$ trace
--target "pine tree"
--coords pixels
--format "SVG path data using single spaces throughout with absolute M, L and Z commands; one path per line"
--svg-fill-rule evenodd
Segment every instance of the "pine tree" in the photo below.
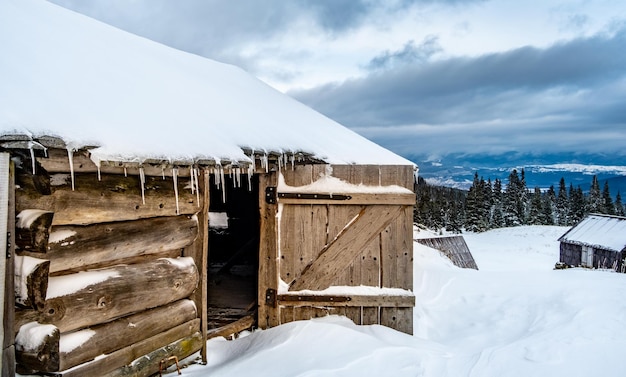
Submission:
M 560 226 L 565 226 L 569 224 L 568 216 L 569 208 L 569 199 L 567 193 L 564 177 L 560 178 L 558 193 L 556 203 L 556 224 Z
M 541 225 L 544 223 L 543 219 L 542 196 L 541 191 L 539 187 L 535 187 L 533 193 L 531 197 L 531 201 L 529 210 L 528 223 L 532 225 Z
M 601 195 L 599 183 L 596 175 L 594 175 L 592 179 L 592 183 L 590 189 L 588 197 L 587 196 L 586 211 L 588 213 L 604 213 L 603 209 L 604 205 L 603 200 Z
M 543 212 L 542 221 L 544 225 L 554 225 L 556 216 L 556 196 L 554 186 L 550 186 L 550 187 L 543 197 L 543 205 L 542 203 Z
M 615 214 L 619 216 L 625 216 L 625 209 L 623 204 L 622 203 L 621 195 L 619 191 L 618 191 L 614 205 L 615 209 Z
M 493 193 L 492 198 L 493 206 L 491 224 L 491 228 L 500 228 L 505 226 L 504 218 L 503 213 L 503 206 L 502 199 L 503 201 L 502 190 L 502 185 L 500 180 L 496 178 L 493 187 Z
M 509 176 L 509 181 L 504 196 L 504 218 L 506 226 L 514 226 L 523 225 L 525 222 L 525 214 L 527 205 L 526 201 L 527 197 L 525 182 L 525 178 L 520 179 L 516 169 L 514 169 Z M 523 173 L 521 177 L 525 177 Z
M 602 193 L 603 209 L 603 213 L 611 215 L 615 215 L 615 209 L 610 192 L 608 181 L 605 181 L 604 184 Z
M 473 183 L 468 192 L 465 203 L 465 211 L 466 215 L 465 224 L 465 228 L 469 231 L 476 232 L 480 232 L 487 229 L 487 222 L 485 217 L 484 204 L 484 197 L 485 191 L 484 187 L 485 183 L 484 179 L 478 177 L 477 171 L 474 176 Z
M 570 183 L 570 209 L 568 217 L 569 221 L 569 225 L 574 225 L 581 221 L 585 215 L 585 200 L 584 195 L 582 190 L 579 185 L 575 190 Z

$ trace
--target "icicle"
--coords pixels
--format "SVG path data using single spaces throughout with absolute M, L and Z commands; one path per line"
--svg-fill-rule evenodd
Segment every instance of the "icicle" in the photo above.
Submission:
M 251 193 L 252 189 L 252 177 L 254 173 L 255 169 L 255 168 L 254 164 L 252 164 L 248 166 L 248 189 Z
M 98 181 L 101 181 L 101 169 L 100 165 L 97 165 L 97 173 Z
M 292 154 L 290 158 L 291 162 L 292 171 L 295 170 L 295 152 L 292 152 Z
M 189 168 L 190 176 L 191 192 L 192 196 L 195 192 L 195 185 L 194 174 L 194 170 L 192 166 L 190 166 Z
M 269 163 L 267 154 L 264 154 L 264 155 L 262 159 L 262 167 L 264 167 L 266 173 L 269 173 Z
M 240 188 L 241 188 L 241 168 L 239 167 L 238 166 L 236 170 L 237 182 L 237 187 Z
M 198 180 L 199 174 L 199 169 L 195 168 L 194 171 L 196 186 L 197 208 L 198 207 L 200 207 L 200 197 L 199 182 L 199 178 Z
M 224 183 L 224 171 L 223 167 L 220 166 L 220 179 L 222 183 L 222 195 L 223 203 L 227 202 L 226 201 L 226 186 Z
M 69 165 L 70 168 L 71 182 L 72 191 L 74 191 L 75 187 L 75 176 L 74 172 L 73 155 L 73 150 L 70 148 L 67 149 L 68 153 Z
M 174 188 L 176 204 L 176 215 L 179 215 L 180 211 L 179 206 L 178 184 L 177 179 L 178 181 L 177 176 L 178 172 L 177 168 L 172 168 L 172 173 Z
M 128 175 L 127 171 L 127 167 L 124 167 L 124 176 L 127 177 Z
M 141 187 L 142 202 L 145 206 L 145 175 L 144 168 L 142 167 L 139 168 L 140 183 Z
M 32 141 L 31 143 L 30 141 L 28 144 L 29 147 L 32 164 L 32 174 L 35 175 L 36 173 L 36 162 L 34 150 Z
M 163 166 L 162 167 L 162 180 L 165 180 L 165 170 Z

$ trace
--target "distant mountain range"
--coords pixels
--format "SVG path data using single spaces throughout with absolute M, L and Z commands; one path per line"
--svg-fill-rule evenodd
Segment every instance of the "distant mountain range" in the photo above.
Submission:
M 485 179 L 499 179 L 506 185 L 510 172 L 514 169 L 520 171 L 524 168 L 527 187 L 531 189 L 537 186 L 543 189 L 548 189 L 552 184 L 558 190 L 559 180 L 563 177 L 569 189 L 570 182 L 575 186 L 580 186 L 586 193 L 589 189 L 593 175 L 597 175 L 602 189 L 604 181 L 608 181 L 611 193 L 614 198 L 619 191 L 622 196 L 626 195 L 626 157 L 618 156 L 570 154 L 534 155 L 511 154 L 507 155 L 479 155 L 451 154 L 441 158 L 431 156 L 417 155 L 407 157 L 419 165 L 419 175 L 431 184 L 463 189 L 467 189 L 471 186 L 473 177 L 476 172 Z

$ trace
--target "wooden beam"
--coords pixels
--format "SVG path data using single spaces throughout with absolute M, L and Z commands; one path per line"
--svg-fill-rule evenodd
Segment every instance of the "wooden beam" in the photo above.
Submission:
M 107 222 L 122 221 L 165 216 L 173 216 L 179 214 L 193 215 L 199 211 L 196 194 L 187 188 L 188 180 L 178 179 L 178 196 L 176 196 L 171 178 L 151 177 L 146 177 L 143 191 L 139 176 L 107 175 L 102 175 L 99 181 L 96 174 L 75 174 L 75 190 L 72 191 L 69 175 L 62 179 L 53 179 L 52 191 L 51 195 L 42 195 L 30 187 L 22 187 L 17 190 L 17 210 L 32 209 L 40 209 L 54 212 L 54 217 L 52 225 L 84 225 Z
M 48 297 L 41 312 L 23 311 L 17 312 L 16 327 L 31 321 L 55 324 L 63 333 L 106 322 L 128 314 L 167 304 L 189 296 L 196 289 L 199 280 L 198 271 L 191 258 L 180 258 L 176 259 L 161 259 L 134 265 L 122 265 L 100 270 L 49 278 Z M 74 281 L 83 283 L 84 287 L 72 285 Z M 72 291 L 63 292 L 64 288 L 75 289 Z M 89 284 L 90 279 L 93 283 Z
M 162 254 L 171 250 L 178 250 L 179 256 L 182 248 L 192 244 L 198 235 L 198 222 L 193 216 L 168 216 L 154 218 L 79 226 L 65 225 L 52 227 L 45 257 L 50 260 L 50 273 L 56 275 L 60 272 L 70 272 L 111 266 L 135 257 Z M 33 253 L 21 252 L 20 255 L 41 256 Z
M 279 308 L 271 305 L 266 305 L 266 295 L 269 290 L 278 291 L 278 271 L 277 228 L 276 224 L 277 204 L 268 204 L 265 200 L 265 187 L 276 186 L 277 182 L 277 175 L 275 171 L 268 174 L 259 175 L 260 231 L 259 258 L 258 307 L 258 324 L 260 328 L 274 327 L 280 325 L 280 317 Z
M 20 283 L 15 287 L 15 301 L 19 306 L 32 308 L 38 310 L 42 310 L 45 305 L 45 301 L 48 284 L 50 261 L 26 256 L 19 256 L 15 255 L 15 280 Z
M 45 253 L 47 247 L 49 236 L 49 232 L 53 219 L 54 213 L 49 211 L 34 209 L 24 209 L 17 215 L 16 234 L 16 245 L 19 250 L 23 250 L 40 253 Z
M 401 211 L 402 206 L 367 206 L 362 210 L 354 221 L 343 229 L 335 239 L 322 250 L 318 258 L 305 268 L 299 277 L 290 285 L 290 289 L 295 291 L 307 289 L 314 290 L 321 290 L 327 288 L 334 282 L 334 278 L 349 265 L 355 256 L 353 250 L 361 250 L 395 219 Z
M 85 330 L 78 330 L 78 332 L 61 334 L 60 341 L 60 370 L 65 370 L 91 360 L 100 355 L 113 352 L 159 334 L 179 325 L 186 323 L 197 318 L 197 311 L 193 301 L 184 299 L 168 305 L 130 315 L 105 324 L 95 326 Z M 64 343 L 72 342 L 72 337 L 80 336 L 83 332 L 88 332 L 90 336 L 85 342 L 73 349 L 64 350 Z
M 339 194 L 348 198 L 344 200 L 337 200 L 330 198 L 321 197 L 323 195 L 329 195 L 321 193 L 317 194 L 305 193 L 299 193 L 304 196 L 300 198 L 294 197 L 281 197 L 281 195 L 290 193 L 278 192 L 278 202 L 284 204 L 301 204 L 324 205 L 411 205 L 415 205 L 416 197 L 414 193 L 397 193 L 393 192 L 387 193 L 341 193 Z M 320 195 L 321 198 L 313 198 L 309 195 Z
M 278 304 L 287 305 L 292 307 L 313 306 L 350 307 L 415 307 L 415 296 L 411 295 L 399 295 L 395 296 L 389 295 L 347 295 L 343 296 L 317 295 L 299 295 L 294 293 L 278 295 Z
M 185 249 L 184 255 L 192 257 L 200 273 L 198 289 L 196 289 L 192 297 L 198 309 L 199 315 L 201 319 L 200 332 L 203 339 L 203 345 L 201 351 L 201 357 L 203 362 L 207 362 L 206 349 L 206 335 L 208 327 L 207 318 L 208 294 L 208 268 L 209 246 L 209 221 L 208 217 L 210 202 L 210 178 L 208 170 L 202 170 L 202 174 L 199 174 L 199 186 L 202 187 L 201 191 L 201 201 L 202 205 L 201 209 L 197 215 L 197 236 L 194 243 Z
M 2 347 L 2 352 L 0 360 L 0 369 L 3 377 L 15 375 L 14 321 L 15 304 L 14 289 L 14 263 L 15 241 L 15 167 L 8 153 L 0 153 L 0 299 L 0 315 L 3 327 L 0 336 L 0 343 Z
M 59 329 L 51 325 L 42 325 L 35 322 L 31 322 L 22 326 L 16 338 L 16 360 L 20 374 L 36 372 L 44 372 L 49 371 L 54 372 L 59 370 L 59 344 L 60 334 Z
M 184 324 L 179 325 L 171 329 L 149 338 L 138 342 L 132 345 L 113 352 L 95 360 L 82 364 L 70 369 L 56 374 L 60 377 L 111 376 L 148 376 L 158 371 L 159 363 L 162 358 L 178 353 L 181 358 L 188 356 L 197 351 L 202 345 L 202 335 L 198 332 L 201 320 L 197 318 Z M 145 372 L 133 370 L 139 362 L 146 367 Z M 152 352 L 163 349 L 167 352 L 156 355 Z
M 248 315 L 236 321 L 212 330 L 208 331 L 207 336 L 208 339 L 218 337 L 230 337 L 231 335 L 239 333 L 254 326 L 255 320 L 252 315 Z

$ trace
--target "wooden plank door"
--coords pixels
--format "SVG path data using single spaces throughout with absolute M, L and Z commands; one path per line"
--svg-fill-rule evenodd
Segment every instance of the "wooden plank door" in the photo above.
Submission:
M 403 166 L 307 165 L 283 170 L 276 192 L 269 192 L 276 202 L 264 206 L 274 206 L 273 210 L 275 238 L 271 246 L 275 247 L 272 255 L 262 255 L 260 262 L 259 294 L 264 293 L 265 308 L 260 309 L 260 325 L 263 326 L 261 311 L 265 319 L 271 319 L 265 325 L 270 326 L 291 321 L 333 314 L 346 315 L 358 324 L 381 324 L 412 333 L 412 309 L 415 299 L 409 292 L 412 288 L 412 216 L 415 197 L 412 192 L 413 178 L 412 167 Z M 363 294 L 361 289 L 335 289 L 334 293 L 325 289 L 338 286 L 345 287 L 367 286 L 379 289 L 372 294 Z M 331 182 L 317 190 L 309 186 L 316 181 L 332 177 Z M 342 190 L 349 192 L 333 193 L 338 179 L 342 181 Z M 395 295 L 380 288 L 397 288 L 400 293 Z M 273 274 L 270 279 L 260 275 L 269 271 Z

